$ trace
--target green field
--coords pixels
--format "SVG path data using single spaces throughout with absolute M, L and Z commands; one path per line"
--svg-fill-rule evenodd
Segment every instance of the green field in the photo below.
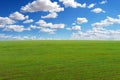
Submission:
M 52 41 L 1 41 L 0 44 L 0 80 L 120 80 L 120 41 L 54 41 L 50 40 Z

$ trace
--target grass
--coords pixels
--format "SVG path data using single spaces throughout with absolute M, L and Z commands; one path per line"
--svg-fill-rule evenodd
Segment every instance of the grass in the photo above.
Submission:
M 0 44 L 0 80 L 120 80 L 120 41 L 1 41 Z

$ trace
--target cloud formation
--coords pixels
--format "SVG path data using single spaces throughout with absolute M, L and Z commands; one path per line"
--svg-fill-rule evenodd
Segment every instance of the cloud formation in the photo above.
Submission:
M 24 15 L 16 11 L 17 12 L 15 12 L 11 14 L 10 14 L 9 18 L 13 19 L 14 20 L 25 20 L 25 19 L 29 17 L 27 16 L 25 17 Z
M 72 28 L 65 28 L 68 30 L 75 30 L 76 31 L 81 30 L 81 26 L 75 25 L 75 26 L 70 27 Z
M 118 18 L 107 17 L 106 19 L 102 20 L 99 22 L 94 23 L 92 24 L 93 28 L 84 32 L 80 31 L 75 33 L 75 32 L 71 35 L 71 39 L 86 40 L 120 40 L 120 36 L 119 38 L 120 33 L 120 29 L 114 30 L 106 29 L 105 27 L 116 24 L 120 24 L 120 18 L 118 14 Z
M 6 25 L 4 29 L 2 30 L 5 31 L 10 31 L 19 32 L 23 32 L 25 30 L 31 30 L 29 29 L 24 28 L 24 26 L 22 25 Z
M 41 28 L 41 30 L 39 31 L 51 34 L 55 34 L 56 29 L 55 31 L 55 29 L 45 28 Z
M 104 13 L 106 12 L 102 9 L 100 8 L 96 8 L 90 11 L 96 13 L 102 13 L 100 12 Z
M 0 24 L 1 26 L 10 24 L 14 24 L 15 22 L 15 21 L 7 17 L 0 17 Z
M 93 23 L 92 26 L 97 27 L 104 27 L 109 26 L 115 24 L 120 24 L 120 18 L 118 14 L 118 18 L 113 18 L 108 16 L 105 20 L 101 20 L 100 22 Z
M 81 24 L 86 23 L 88 22 L 87 18 L 82 18 L 78 17 L 77 20 L 77 24 Z
M 104 0 L 99 3 L 101 4 L 106 4 L 107 2 L 107 0 Z
M 51 12 L 53 13 L 49 13 L 49 14 L 45 16 L 41 16 L 41 18 L 55 18 L 59 15 L 55 12 Z
M 75 39 L 80 40 L 120 40 L 119 34 L 120 36 L 120 30 L 109 30 L 102 28 L 94 28 L 91 30 L 89 30 L 85 32 L 80 31 L 72 34 L 71 37 L 71 39 L 77 40 Z
M 86 3 L 82 4 L 77 2 L 74 0 L 58 0 L 61 2 L 66 6 L 64 7 L 68 7 L 77 8 L 77 7 L 84 8 L 86 7 Z
M 47 23 L 47 22 L 43 20 L 39 20 L 39 21 L 35 23 L 41 27 L 45 28 L 48 27 L 54 29 L 62 29 L 66 26 L 63 24 L 59 24 Z
M 28 19 L 30 20 L 26 20 L 22 23 L 26 23 L 25 24 L 34 22 L 34 20 L 32 19 Z
M 31 3 L 29 3 L 21 8 L 22 11 L 27 12 L 36 12 L 40 11 L 49 12 L 59 12 L 64 11 L 64 8 L 60 7 L 61 6 L 56 3 L 58 2 L 51 2 L 51 0 L 36 0 Z
M 94 3 L 92 3 L 88 5 L 88 7 L 89 9 L 94 7 L 96 4 Z

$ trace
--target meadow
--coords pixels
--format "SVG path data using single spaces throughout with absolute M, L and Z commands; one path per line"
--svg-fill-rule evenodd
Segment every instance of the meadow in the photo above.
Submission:
M 120 80 L 120 41 L 79 41 L 65 40 L 61 41 L 57 40 L 44 41 L 45 40 L 41 41 L 0 41 L 0 80 Z

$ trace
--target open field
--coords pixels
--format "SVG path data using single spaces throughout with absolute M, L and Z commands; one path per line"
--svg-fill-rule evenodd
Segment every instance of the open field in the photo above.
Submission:
M 1 41 L 0 44 L 0 80 L 120 80 L 120 41 Z

